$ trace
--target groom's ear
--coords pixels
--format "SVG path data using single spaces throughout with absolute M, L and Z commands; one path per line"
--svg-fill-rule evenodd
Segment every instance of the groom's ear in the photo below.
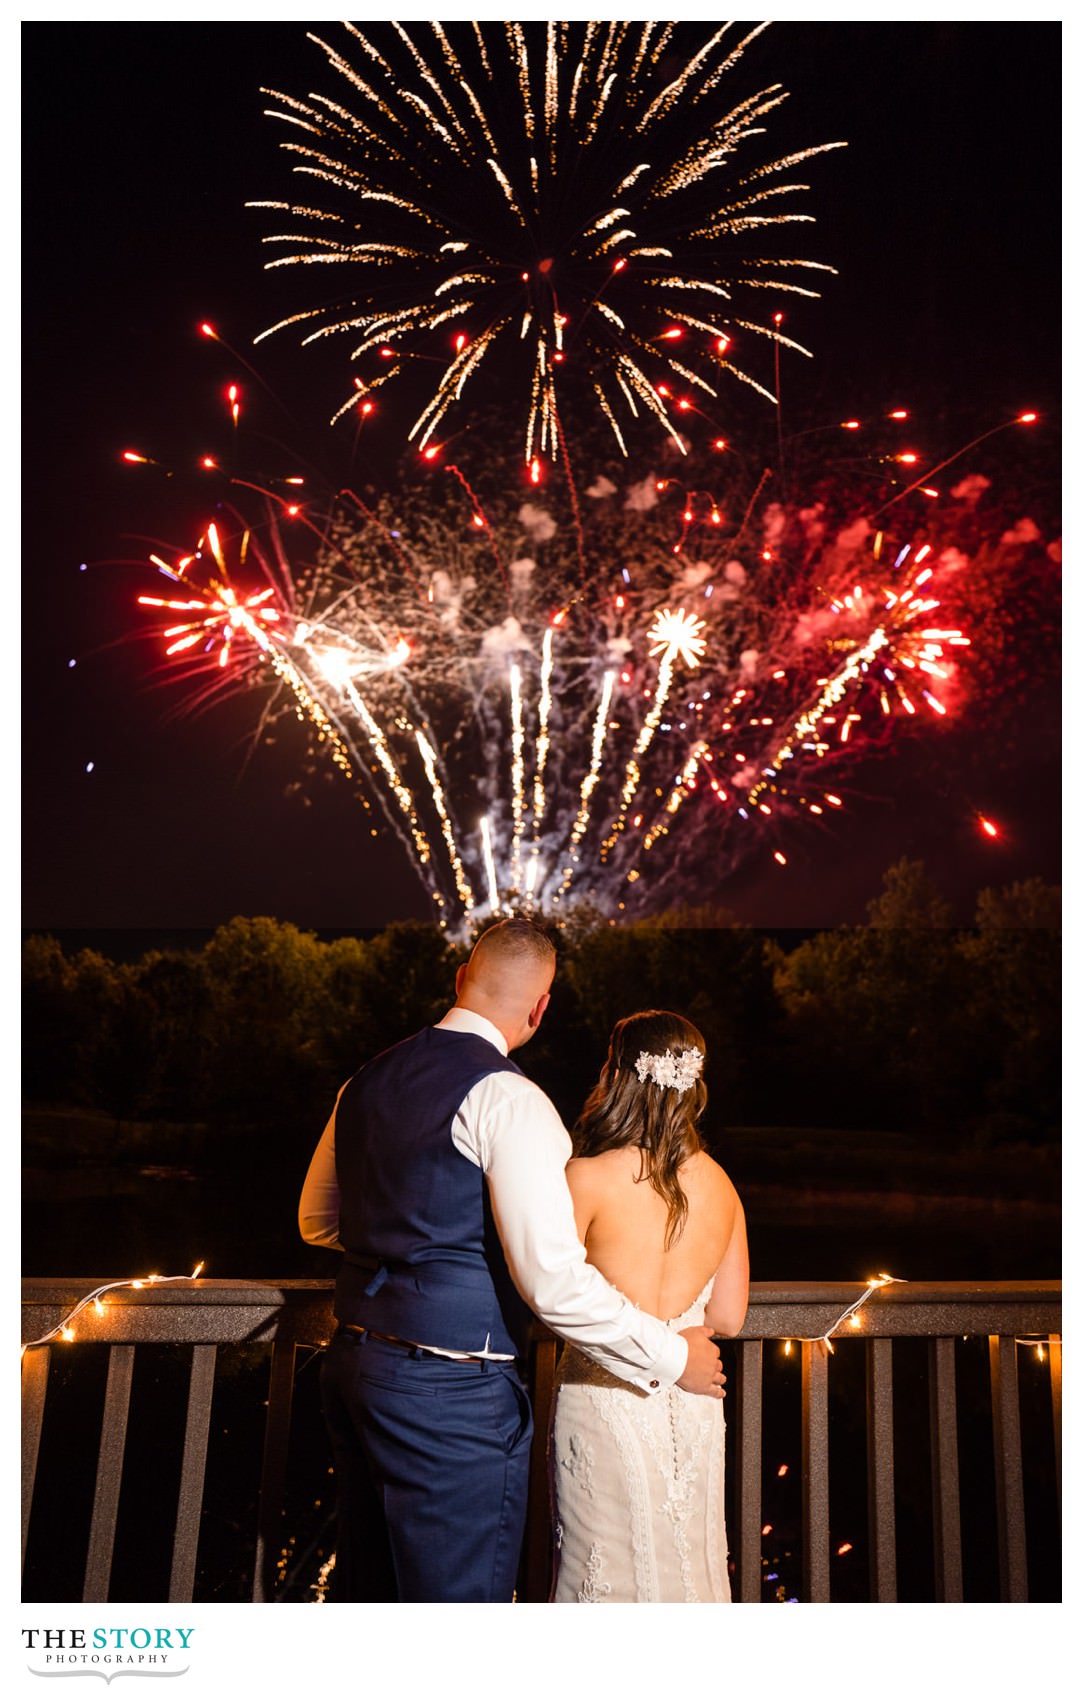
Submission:
M 546 992 L 537 1002 L 528 1017 L 528 1023 L 532 1029 L 537 1029 L 550 1000 L 550 993 Z
M 455 978 L 455 986 L 456 998 L 461 994 L 462 986 L 466 973 L 466 963 L 462 963 L 456 971 Z

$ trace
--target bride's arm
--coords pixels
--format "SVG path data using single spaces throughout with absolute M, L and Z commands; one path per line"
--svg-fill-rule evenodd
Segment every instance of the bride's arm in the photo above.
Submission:
M 572 1158 L 566 1166 L 565 1175 L 573 1203 L 577 1235 L 582 1244 L 586 1246 L 588 1229 L 595 1213 L 595 1208 L 589 1158 Z
M 729 1242 L 715 1275 L 712 1293 L 705 1312 L 705 1322 L 714 1334 L 732 1337 L 739 1333 L 747 1312 L 749 1285 L 749 1264 L 745 1218 L 739 1199 L 734 1195 L 735 1213 Z

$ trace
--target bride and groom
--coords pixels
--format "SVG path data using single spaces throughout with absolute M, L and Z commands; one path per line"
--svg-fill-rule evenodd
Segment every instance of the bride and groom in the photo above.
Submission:
M 549 1000 L 556 958 L 549 940 L 529 922 L 512 920 L 490 927 L 456 975 L 456 1003 L 441 1021 L 379 1055 L 344 1084 L 310 1165 L 299 1206 L 302 1237 L 344 1253 L 334 1296 L 338 1329 L 323 1359 L 322 1392 L 334 1463 L 339 1528 L 331 1598 L 358 1601 L 511 1601 L 524 1531 L 532 1417 L 516 1365 L 533 1312 L 563 1339 L 552 1443 L 559 1566 L 556 1601 L 729 1600 L 723 1505 L 724 1378 L 713 1334 L 737 1334 L 747 1306 L 748 1264 L 743 1214 L 733 1184 L 701 1148 L 696 1127 L 705 1105 L 702 1036 L 679 1016 L 653 1010 L 618 1022 L 599 1079 L 570 1139 L 553 1106 L 510 1057 L 537 1029 Z

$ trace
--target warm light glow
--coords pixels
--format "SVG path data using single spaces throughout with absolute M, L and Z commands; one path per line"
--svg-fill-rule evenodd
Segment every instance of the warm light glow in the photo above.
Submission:
M 912 452 L 904 452 L 897 455 L 895 459 L 901 463 L 906 464 L 915 464 L 919 458 L 918 455 Z
M 986 817 L 979 815 L 979 823 L 982 830 L 989 837 L 995 839 L 999 837 L 999 829 L 994 822 Z
M 855 430 L 860 428 L 860 422 L 856 420 L 849 420 L 842 422 L 841 428 L 849 430 Z
M 842 1556 L 853 1550 L 852 1543 L 844 1542 L 837 1548 L 837 1555 Z
M 1024 423 L 1031 423 L 1036 421 L 1038 417 L 1036 413 L 1032 412 L 1027 412 L 1020 416 L 1017 422 Z

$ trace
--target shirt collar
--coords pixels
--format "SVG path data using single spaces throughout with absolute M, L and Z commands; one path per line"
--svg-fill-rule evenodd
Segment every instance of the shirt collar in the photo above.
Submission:
M 495 1046 L 504 1057 L 508 1055 L 508 1043 L 502 1032 L 488 1019 L 477 1013 L 461 1006 L 456 1005 L 451 1008 L 440 1022 L 436 1024 L 438 1028 L 461 1033 L 470 1033 L 483 1039 Z

